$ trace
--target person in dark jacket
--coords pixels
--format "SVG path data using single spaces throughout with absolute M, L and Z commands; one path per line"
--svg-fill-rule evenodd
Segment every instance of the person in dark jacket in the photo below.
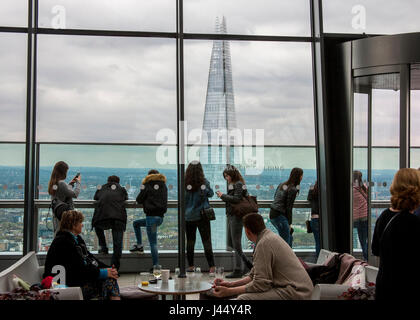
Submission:
M 157 227 L 162 224 L 164 215 L 167 210 L 168 192 L 166 184 L 166 177 L 158 172 L 157 170 L 150 170 L 147 176 L 143 179 L 140 193 L 139 194 L 136 199 L 137 203 L 142 204 L 144 213 L 146 214 L 146 218 L 134 221 L 133 224 L 137 242 L 130 250 L 130 252 L 144 253 L 144 250 L 142 242 L 141 227 L 146 227 L 147 234 L 150 244 L 153 266 L 158 264 L 157 233 Z
M 209 181 L 205 179 L 203 169 L 201 163 L 197 161 L 193 161 L 188 165 L 185 177 L 186 198 L 185 207 L 186 205 L 185 215 L 186 227 L 187 249 L 188 271 L 194 271 L 194 250 L 196 239 L 197 228 L 199 230 L 203 245 L 205 254 L 209 267 L 209 274 L 214 274 L 215 269 L 215 265 L 211 239 L 211 230 L 210 221 L 206 218 L 202 216 L 202 210 L 210 207 L 208 199 L 214 195 L 214 191 L 211 189 Z
M 64 267 L 65 273 L 65 285 L 69 287 L 81 287 L 84 299 L 88 300 L 95 298 L 103 299 L 120 300 L 120 295 L 117 281 L 118 273 L 114 266 L 111 268 L 95 258 L 87 249 L 84 241 L 80 235 L 82 230 L 84 217 L 81 212 L 73 210 L 64 211 L 60 224 L 59 229 L 47 253 L 43 277 L 55 276 L 52 271 L 54 266 L 60 266 Z
M 316 258 L 318 257 L 320 250 L 320 228 L 319 217 L 320 219 L 319 210 L 318 187 L 318 182 L 316 181 L 314 185 L 310 189 L 308 193 L 307 199 L 311 204 L 311 217 L 310 224 L 314 238 L 315 244 L 316 254 Z
M 273 203 L 270 206 L 270 210 L 269 217 L 271 222 L 277 230 L 282 238 L 292 247 L 292 243 L 293 239 L 292 234 L 292 213 L 294 202 L 300 188 L 300 183 L 303 177 L 303 170 L 300 168 L 293 168 L 287 181 L 279 185 L 276 190 Z
M 396 173 L 390 188 L 391 198 L 391 208 L 385 210 L 379 217 L 376 222 L 372 242 L 372 253 L 376 256 L 380 256 L 379 268 L 376 281 L 376 289 L 375 300 L 393 300 L 400 299 L 409 300 L 418 297 L 414 293 L 420 286 L 420 274 L 418 270 L 420 263 L 420 219 L 413 214 L 414 210 L 420 205 L 420 174 L 418 170 L 407 168 L 403 168 Z
M 99 243 L 100 249 L 98 253 L 108 254 L 108 250 L 105 237 L 104 230 L 112 229 L 113 247 L 113 253 L 111 263 L 116 266 L 118 271 L 120 267 L 120 260 L 122 253 L 123 236 L 126 229 L 127 215 L 125 206 L 125 202 L 128 198 L 127 190 L 119 185 L 120 179 L 118 176 L 113 175 L 113 176 L 108 177 L 107 183 L 98 188 L 94 196 L 94 200 L 96 200 L 95 209 L 92 221 L 92 230 L 94 227 Z
M 80 174 L 72 179 L 68 184 L 65 181 L 69 167 L 67 163 L 63 161 L 60 161 L 55 164 L 53 169 L 51 175 L 48 186 L 48 192 L 51 197 L 51 204 L 54 214 L 53 219 L 53 223 L 54 235 L 57 232 L 62 212 L 69 210 L 74 210 L 73 198 L 77 198 L 80 192 L 81 188 L 81 176 Z
M 228 249 L 233 250 L 235 253 L 234 271 L 226 276 L 226 278 L 241 278 L 245 272 L 245 267 L 241 264 L 244 263 L 246 268 L 250 270 L 253 265 L 243 252 L 241 243 L 243 226 L 242 216 L 241 218 L 233 214 L 231 203 L 235 204 L 240 202 L 244 196 L 248 195 L 244 179 L 238 169 L 232 165 L 228 165 L 223 172 L 223 176 L 228 184 L 228 191 L 226 195 L 219 191 L 216 192 L 217 196 L 226 203 L 226 210 L 228 230 L 227 238 L 228 244 Z

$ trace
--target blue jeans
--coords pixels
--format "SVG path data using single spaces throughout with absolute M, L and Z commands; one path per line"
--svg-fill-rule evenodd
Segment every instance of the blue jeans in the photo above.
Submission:
M 159 216 L 146 216 L 146 218 L 133 221 L 133 226 L 137 242 L 137 245 L 142 246 L 142 240 L 141 227 L 146 227 L 146 230 L 150 245 L 151 253 L 152 257 L 153 265 L 157 265 L 158 263 L 157 235 L 157 227 L 161 225 L 163 221 L 163 218 Z
M 283 216 L 282 214 L 277 217 L 270 219 L 271 222 L 277 230 L 281 238 L 282 237 L 292 248 L 292 236 L 290 233 L 290 226 L 287 219 L 284 215 Z
M 316 258 L 318 258 L 320 250 L 320 233 L 319 218 L 311 218 L 310 223 L 311 228 L 314 236 L 316 253 Z
M 357 230 L 360 244 L 361 244 L 364 259 L 365 259 L 366 262 L 368 259 L 368 223 L 367 219 L 365 220 L 354 220 L 354 226 Z

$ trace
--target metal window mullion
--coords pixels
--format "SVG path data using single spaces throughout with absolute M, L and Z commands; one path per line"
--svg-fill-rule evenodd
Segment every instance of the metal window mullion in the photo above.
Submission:
M 367 223 L 368 227 L 368 261 L 372 259 L 371 250 L 371 241 L 372 237 L 371 228 L 372 218 L 371 220 L 372 200 L 372 171 L 372 127 L 373 111 L 372 106 L 373 108 L 372 101 L 372 88 L 369 89 L 368 96 L 368 146 L 367 163 L 368 167 L 367 168 L 368 174 L 367 179 L 369 188 L 368 191 L 368 217 L 367 215 L 368 221 Z
M 177 0 L 176 9 L 176 19 L 177 23 L 176 30 L 176 53 L 177 63 L 176 67 L 177 73 L 177 139 L 178 143 L 177 154 L 178 190 L 178 264 L 180 268 L 179 278 L 186 278 L 185 267 L 185 187 L 185 136 L 184 123 L 185 119 L 184 114 L 184 73 L 183 30 L 183 0 Z
M 401 65 L 400 78 L 400 158 L 400 168 L 410 168 L 409 157 L 410 123 L 410 116 L 409 112 L 410 108 L 410 64 Z

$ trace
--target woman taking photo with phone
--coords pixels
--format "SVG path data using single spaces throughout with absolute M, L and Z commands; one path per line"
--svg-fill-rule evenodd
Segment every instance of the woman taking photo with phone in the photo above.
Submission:
M 243 252 L 241 242 L 243 225 L 242 218 L 235 215 L 233 212 L 232 204 L 236 204 L 240 202 L 244 196 L 248 195 L 244 179 L 238 169 L 232 165 L 228 165 L 223 172 L 223 176 L 228 184 L 228 191 L 226 195 L 219 191 L 216 192 L 217 196 L 226 203 L 226 210 L 228 229 L 227 239 L 228 241 L 228 248 L 233 249 L 235 253 L 234 271 L 230 274 L 226 275 L 226 278 L 241 278 L 245 272 L 245 270 L 242 265 L 243 262 L 247 268 L 251 270 L 253 265 Z
M 73 198 L 77 198 L 80 192 L 81 186 L 81 176 L 79 172 L 68 184 L 65 181 L 69 167 L 66 162 L 60 161 L 55 164 L 49 182 L 48 188 L 48 192 L 51 197 L 52 202 L 51 204 L 52 210 L 54 214 L 53 220 L 54 234 L 58 228 L 59 221 L 61 220 L 62 213 L 65 211 L 74 209 Z

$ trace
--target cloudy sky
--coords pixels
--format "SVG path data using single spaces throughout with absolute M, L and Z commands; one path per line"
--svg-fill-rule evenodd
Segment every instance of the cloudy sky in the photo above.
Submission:
M 40 35 L 38 45 L 37 140 L 41 142 L 67 141 L 96 142 L 155 142 L 158 130 L 169 128 L 176 131 L 176 81 L 175 40 L 169 39 L 90 37 Z M 310 43 L 230 42 L 237 123 L 241 129 L 265 129 L 265 143 L 284 145 L 315 145 L 311 55 Z M 224 0 L 184 0 L 184 32 L 213 33 L 216 17 L 226 16 L 228 33 L 243 34 L 310 36 L 308 0 L 285 1 Z M 66 27 L 116 30 L 175 31 L 175 0 L 140 1 L 136 0 L 40 0 L 40 27 L 51 27 L 57 14 L 51 11 L 58 5 L 65 9 Z M 420 1 L 353 1 L 325 0 L 324 5 L 325 32 L 341 32 L 394 33 L 420 30 L 420 23 L 417 16 L 420 9 Z M 0 141 L 23 141 L 25 137 L 26 67 L 26 36 L 19 34 L 0 34 Z M 185 40 L 185 114 L 189 129 L 202 128 L 212 41 Z M 398 143 L 398 93 L 377 91 L 373 96 L 374 106 L 373 140 L 376 145 L 393 145 Z M 27 0 L 0 0 L 0 26 L 25 26 Z M 361 3 L 366 11 L 366 29 L 356 30 L 352 27 L 352 8 Z M 355 141 L 365 141 L 366 132 L 362 105 L 356 113 Z M 420 100 L 415 92 L 412 97 L 413 128 L 420 128 Z M 412 134 L 412 143 L 420 146 L 420 135 Z

